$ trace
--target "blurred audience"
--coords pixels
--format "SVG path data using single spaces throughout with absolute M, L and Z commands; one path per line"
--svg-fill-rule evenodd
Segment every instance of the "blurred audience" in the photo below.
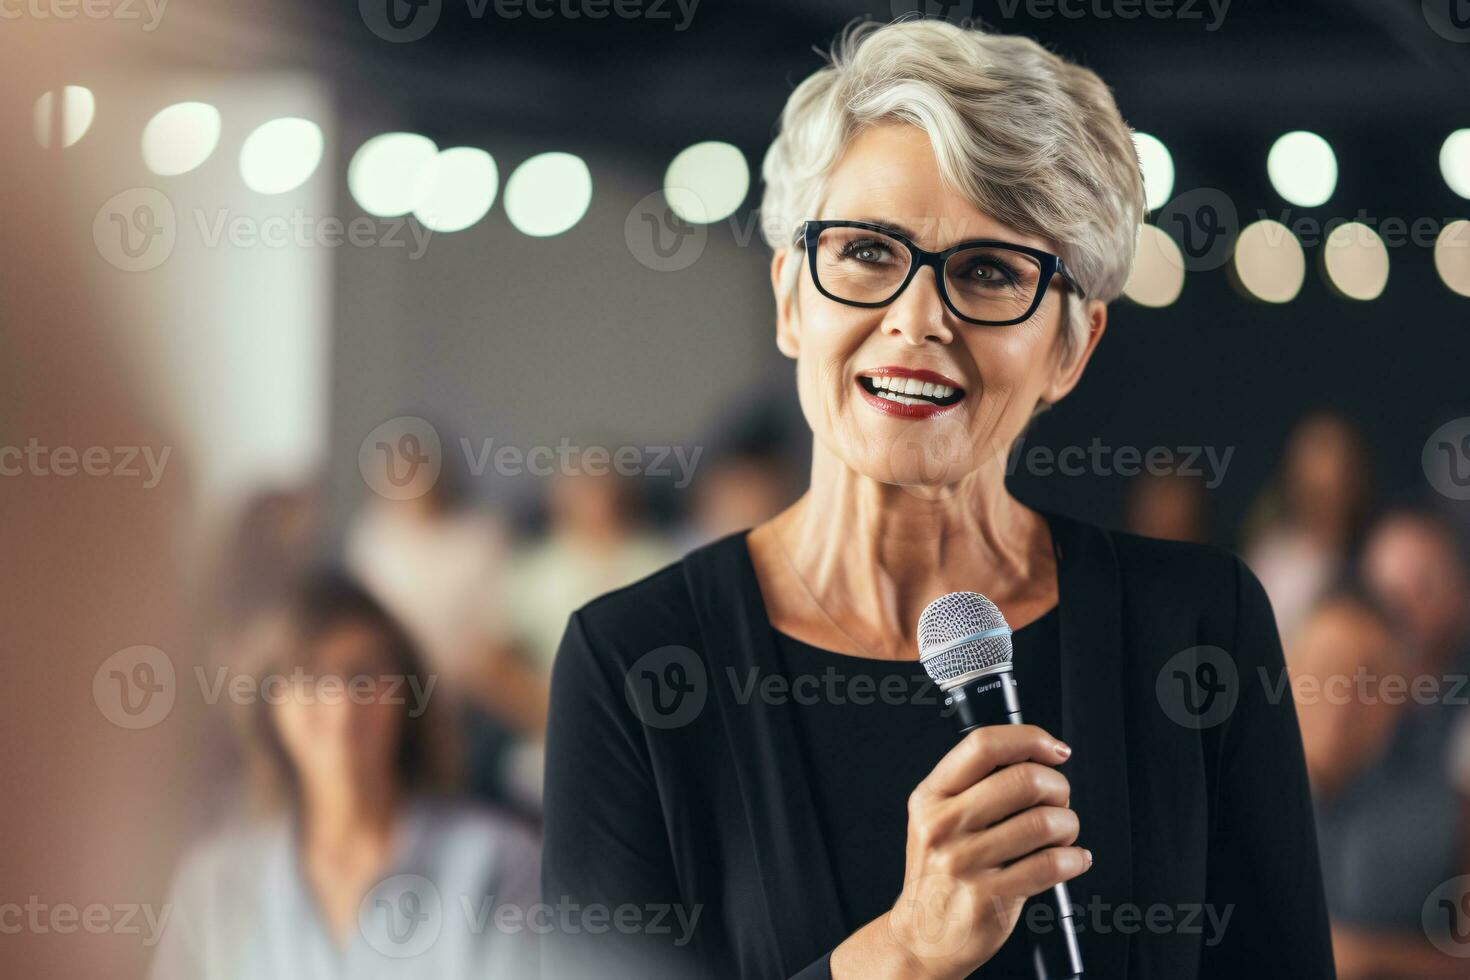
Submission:
M 1126 502 L 1125 526 L 1128 531 L 1148 537 L 1185 542 L 1205 543 L 1210 541 L 1205 487 L 1200 478 L 1171 473 L 1167 474 L 1144 473 L 1129 484 Z
M 204 586 L 205 669 L 211 677 L 240 670 L 242 637 L 252 618 L 269 606 L 280 602 L 296 590 L 320 554 L 322 515 L 319 487 L 311 485 L 263 490 L 248 498 L 230 532 L 226 534 Z M 193 749 L 204 761 L 212 789 L 200 810 L 206 826 L 240 809 L 243 765 L 238 734 L 230 730 L 231 714 L 213 709 L 205 713 Z
M 553 477 L 547 497 L 548 527 L 544 537 L 524 547 L 515 558 L 511 580 L 512 618 L 532 660 L 548 675 L 571 613 L 590 600 L 652 573 L 675 558 L 671 545 L 644 528 L 632 480 L 588 459 L 585 453 L 578 466 Z
M 529 812 L 540 810 L 539 744 L 544 732 L 550 689 L 540 666 L 526 662 L 515 647 L 507 599 L 505 573 L 510 551 L 507 533 L 493 515 L 466 506 L 450 469 L 416 496 L 400 500 L 375 497 L 362 509 L 349 532 L 345 556 L 350 571 L 405 625 L 445 687 L 440 696 L 453 703 L 465 744 L 465 771 L 471 789 L 477 796 Z
M 1415 703 L 1416 660 L 1395 631 L 1393 615 L 1361 591 L 1332 592 L 1304 622 L 1291 672 L 1309 773 L 1316 803 L 1319 843 L 1339 974 L 1343 979 L 1465 977 L 1465 961 L 1445 955 L 1428 942 L 1422 923 L 1424 904 L 1436 887 L 1466 870 L 1464 837 L 1465 801 L 1450 780 L 1447 752 L 1427 752 L 1407 720 L 1421 710 L 1444 710 L 1443 703 L 1427 706 Z
M 1362 560 L 1362 575 L 1379 600 L 1389 608 L 1411 641 L 1421 672 L 1437 673 L 1470 671 L 1470 574 L 1457 533 L 1443 518 L 1427 510 L 1397 509 L 1390 512 L 1375 525 L 1367 539 Z
M 764 449 L 729 453 L 708 463 L 691 487 L 692 501 L 687 526 L 679 536 L 676 550 L 683 553 L 731 534 L 751 528 L 777 514 L 795 499 L 794 486 L 789 467 L 779 455 Z
M 249 756 L 262 818 L 227 828 L 188 854 L 174 880 L 169 920 L 155 954 L 152 975 L 157 980 L 382 978 L 532 976 L 537 969 L 534 936 L 489 928 L 496 905 L 524 909 L 539 900 L 539 846 L 532 835 L 504 818 L 436 795 L 454 755 L 441 736 L 437 688 L 407 632 L 365 591 L 340 574 L 315 576 L 287 605 L 259 616 L 250 628 L 256 696 L 248 706 Z
M 1366 449 L 1355 426 L 1340 415 L 1322 412 L 1307 416 L 1294 429 L 1287 444 L 1279 476 L 1257 504 L 1246 539 L 1245 558 L 1262 583 L 1272 603 L 1289 660 L 1293 659 L 1296 633 L 1319 599 L 1341 580 L 1350 567 L 1366 516 L 1369 479 Z

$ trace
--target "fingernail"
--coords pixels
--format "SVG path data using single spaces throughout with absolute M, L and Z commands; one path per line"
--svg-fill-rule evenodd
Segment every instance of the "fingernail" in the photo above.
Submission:
M 1093 856 L 1091 850 L 1084 849 L 1084 853 L 1086 861 L 1086 867 L 1089 868 L 1093 865 Z
M 1069 757 L 1072 753 L 1072 748 L 1065 743 L 1059 741 L 1055 743 L 1055 750 L 1064 759 Z

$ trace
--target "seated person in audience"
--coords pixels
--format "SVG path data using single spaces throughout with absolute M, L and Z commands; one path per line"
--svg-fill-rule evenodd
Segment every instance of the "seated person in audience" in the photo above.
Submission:
M 154 980 L 322 980 L 380 978 L 531 976 L 537 971 L 535 934 L 496 927 L 539 901 L 539 852 L 536 837 L 503 818 L 434 795 L 446 762 L 436 738 L 435 688 L 407 634 L 371 597 L 343 576 L 325 575 L 311 579 L 285 607 L 263 614 L 251 630 L 255 687 L 243 702 L 259 801 L 270 806 L 263 818 L 222 831 L 187 856 L 173 883 L 169 918 L 152 964 Z
M 1367 597 L 1346 591 L 1331 594 L 1305 622 L 1291 674 L 1309 775 L 1313 786 L 1326 896 L 1333 921 L 1334 952 L 1341 980 L 1466 977 L 1466 960 L 1449 955 L 1428 940 L 1423 923 L 1426 904 L 1442 885 L 1464 871 L 1464 800 L 1452 783 L 1445 756 L 1423 753 L 1403 724 L 1414 695 L 1414 664 L 1389 615 Z

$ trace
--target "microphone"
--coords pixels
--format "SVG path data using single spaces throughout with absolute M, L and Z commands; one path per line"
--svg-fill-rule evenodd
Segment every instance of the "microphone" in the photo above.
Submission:
M 1023 723 L 1012 667 L 1013 651 L 1010 628 L 994 603 L 975 592 L 953 592 L 934 600 L 922 612 L 917 629 L 921 665 L 943 694 L 945 710 L 953 707 L 961 736 L 981 726 Z M 1033 962 L 1038 980 L 1073 980 L 1082 976 L 1083 967 L 1067 885 L 1063 881 L 1046 892 L 1027 899 L 1020 921 L 1029 922 L 1027 913 L 1034 905 L 1048 905 L 1046 918 L 1056 926 L 1048 931 L 1031 933 Z

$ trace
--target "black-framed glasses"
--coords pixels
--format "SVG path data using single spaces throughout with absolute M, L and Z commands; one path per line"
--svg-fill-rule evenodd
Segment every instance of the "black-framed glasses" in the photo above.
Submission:
M 932 268 L 942 301 L 960 320 L 977 325 L 1004 326 L 1021 322 L 1032 316 L 1043 300 L 1053 277 L 1059 275 L 1080 298 L 1086 295 L 1057 255 L 1027 246 L 992 240 L 965 241 L 939 252 L 926 251 L 895 230 L 868 222 L 837 220 L 807 220 L 797 240 L 805 247 L 812 279 L 821 295 L 844 304 L 872 309 L 890 304 L 910 283 L 922 266 Z

